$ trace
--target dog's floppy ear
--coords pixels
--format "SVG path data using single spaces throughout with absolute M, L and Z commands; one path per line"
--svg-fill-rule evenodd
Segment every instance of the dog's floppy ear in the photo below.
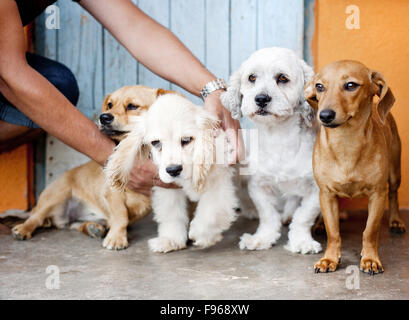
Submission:
M 107 110 L 108 108 L 107 109 L 107 104 L 111 96 L 111 94 L 107 94 L 102 104 L 102 108 L 103 112 Z
M 149 151 L 147 146 L 143 143 L 145 130 L 144 129 L 143 120 L 139 118 L 132 131 L 118 144 L 109 158 L 104 170 L 107 180 L 111 186 L 121 190 L 124 189 L 129 180 L 130 174 L 136 159 L 143 160 L 147 159 L 149 156 Z
M 242 100 L 242 94 L 240 93 L 241 81 L 241 72 L 242 71 L 238 70 L 231 75 L 229 85 L 226 91 L 221 94 L 221 101 L 224 106 L 230 111 L 233 118 L 239 120 L 242 116 L 241 108 Z
M 177 93 L 175 91 L 163 89 L 162 88 L 158 88 L 160 89 L 157 89 L 156 94 L 157 97 L 167 94 Z
M 371 82 L 372 80 L 374 94 L 376 94 L 379 98 L 376 108 L 379 116 L 382 122 L 385 123 L 386 117 L 388 113 L 392 107 L 395 101 L 394 95 L 388 85 L 386 80 L 383 75 L 379 72 L 375 71 L 371 71 Z
M 318 104 L 316 88 L 315 89 L 316 76 L 313 76 L 306 84 L 304 87 L 304 97 L 305 99 L 312 108 L 317 109 L 318 109 Z
M 215 161 L 215 131 L 219 126 L 219 120 L 209 113 L 201 109 L 196 118 L 196 122 L 199 128 L 199 134 L 196 138 L 193 156 L 193 167 L 192 180 L 193 186 L 196 192 L 201 192 L 205 183 L 207 175 Z
M 300 103 L 299 108 L 301 115 L 304 121 L 308 127 L 312 127 L 316 114 L 316 110 L 317 106 L 314 106 L 310 105 L 309 100 L 307 103 L 306 98 L 300 98 Z M 313 78 L 314 74 L 313 68 L 309 66 L 304 60 L 300 59 L 301 67 L 303 71 L 304 82 L 304 86 L 308 85 L 309 81 Z M 314 90 L 315 92 L 315 87 Z
M 168 90 L 160 88 L 156 90 L 156 96 L 157 98 L 164 95 L 169 94 L 174 94 L 184 97 L 184 95 L 178 92 L 172 90 Z

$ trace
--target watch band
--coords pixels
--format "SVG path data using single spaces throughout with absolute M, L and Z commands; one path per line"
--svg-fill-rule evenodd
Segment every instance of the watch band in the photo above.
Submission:
M 203 102 L 207 96 L 211 93 L 217 90 L 224 89 L 222 90 L 226 90 L 227 86 L 225 81 L 223 79 L 219 78 L 206 84 L 199 94 L 201 95 Z

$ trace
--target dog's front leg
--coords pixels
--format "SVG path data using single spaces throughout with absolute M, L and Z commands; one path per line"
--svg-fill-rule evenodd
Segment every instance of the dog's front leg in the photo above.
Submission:
M 248 233 L 243 234 L 240 240 L 239 246 L 242 250 L 246 249 L 251 250 L 259 250 L 268 249 L 277 242 L 281 235 L 281 227 L 282 225 L 280 215 L 276 208 L 277 199 L 271 186 L 262 184 L 256 179 L 251 179 L 248 187 L 249 189 L 249 194 L 253 201 L 253 202 L 257 209 L 259 217 L 259 225 L 257 231 L 252 235 Z
M 237 190 L 237 194 L 240 202 L 240 214 L 245 217 L 252 220 L 254 219 L 258 219 L 258 215 L 257 210 L 252 200 L 249 195 L 248 187 L 249 181 L 249 177 L 247 176 L 239 176 L 235 179 L 236 181 L 235 182 L 238 186 Z M 239 171 L 239 169 L 236 170 Z
M 311 253 L 319 253 L 322 249 L 321 244 L 313 239 L 311 233 L 311 228 L 320 212 L 319 199 L 319 190 L 315 185 L 310 192 L 302 199 L 301 204 L 296 210 L 289 228 L 288 238 L 289 238 L 288 244 L 284 247 L 291 252 L 304 254 Z
M 341 240 L 339 226 L 339 213 L 338 200 L 336 195 L 327 191 L 321 190 L 319 195 L 320 199 L 321 211 L 323 216 L 326 229 L 327 237 L 327 247 L 324 256 L 314 265 L 314 269 L 316 273 L 322 272 L 335 271 L 340 261 L 341 253 Z
M 194 245 L 204 248 L 209 247 L 213 245 L 222 239 L 222 232 L 228 229 L 235 220 L 237 215 L 235 210 L 238 205 L 238 200 L 234 192 L 234 188 L 231 184 L 226 188 L 220 188 L 220 184 L 218 188 L 214 188 L 202 194 L 200 200 L 196 209 L 195 216 L 190 225 L 189 238 L 194 241 Z
M 187 228 L 189 220 L 186 204 L 186 196 L 183 190 L 168 189 L 157 187 L 155 187 L 152 196 L 152 206 L 154 213 L 154 219 L 158 224 L 158 237 L 149 240 L 149 248 L 154 252 L 160 252 L 164 253 L 185 248 L 187 239 Z
M 281 217 L 281 221 L 283 225 L 289 225 L 291 222 L 295 212 L 300 205 L 300 203 L 302 199 L 301 198 L 296 196 L 292 196 L 286 200 Z
M 109 230 L 103 242 L 103 247 L 112 250 L 120 250 L 128 248 L 127 229 L 129 223 L 128 216 L 128 211 L 123 198 L 123 195 L 115 192 L 111 194 L 106 195 L 109 206 L 110 213 L 108 221 L 109 226 Z
M 384 272 L 378 253 L 378 245 L 379 231 L 383 214 L 384 214 L 385 201 L 387 196 L 387 191 L 379 191 L 369 196 L 368 215 L 367 223 L 363 235 L 363 246 L 361 254 L 361 260 L 360 267 L 361 271 L 371 274 L 371 275 Z

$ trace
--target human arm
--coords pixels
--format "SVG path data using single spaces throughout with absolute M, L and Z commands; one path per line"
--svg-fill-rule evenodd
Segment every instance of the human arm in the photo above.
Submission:
M 1 0 L 0 5 L 0 43 L 0 91 L 5 97 L 9 101 L 27 116 L 45 130 L 73 148 L 85 154 L 100 164 L 104 164 L 114 147 L 114 143 L 99 132 L 97 126 L 72 105 L 54 86 L 27 63 L 25 55 L 25 41 L 23 27 L 15 0 Z
M 140 62 L 157 75 L 180 86 L 198 97 L 202 89 L 207 83 L 216 79 L 182 43 L 171 31 L 161 25 L 145 14 L 129 0 L 81 0 L 80 4 L 88 11 Z M 239 122 L 231 118 L 230 112 L 222 105 L 219 97 L 221 90 L 212 93 L 206 98 L 204 107 L 220 119 L 222 128 L 226 130 L 231 143 L 236 146 L 237 154 L 241 151 L 243 145 L 238 131 L 240 127 Z

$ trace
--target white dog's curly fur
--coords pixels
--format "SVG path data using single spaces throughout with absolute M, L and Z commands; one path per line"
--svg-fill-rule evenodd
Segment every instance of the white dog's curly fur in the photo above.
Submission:
M 260 219 L 259 226 L 255 234 L 243 234 L 239 245 L 241 249 L 258 250 L 270 248 L 280 238 L 282 222 L 293 218 L 289 228 L 287 249 L 292 252 L 309 253 L 318 253 L 321 249 L 321 245 L 311 237 L 311 228 L 320 212 L 319 191 L 314 179 L 312 167 L 312 152 L 317 130 L 317 125 L 314 111 L 304 99 L 303 90 L 306 83 L 313 75 L 313 70 L 290 49 L 273 47 L 260 50 L 251 55 L 231 77 L 228 91 L 222 94 L 222 101 L 236 119 L 244 115 L 251 119 L 259 131 L 259 153 L 256 161 L 250 160 L 251 171 L 256 172 L 250 179 L 248 186 L 249 194 L 257 210 Z
M 108 179 L 113 185 L 124 186 L 127 182 L 136 157 L 142 159 L 150 156 L 153 162 L 159 168 L 159 178 L 166 183 L 174 183 L 181 186 L 181 189 L 167 189 L 159 187 L 153 187 L 152 206 L 154 213 L 154 218 L 158 223 L 158 237 L 150 240 L 148 245 L 153 252 L 168 252 L 185 248 L 188 237 L 193 240 L 195 245 L 202 247 L 208 247 L 214 244 L 222 238 L 222 232 L 228 229 L 236 217 L 236 209 L 238 204 L 232 179 L 233 169 L 228 166 L 226 161 L 220 158 L 218 146 L 224 146 L 225 136 L 222 130 L 218 130 L 219 122 L 216 118 L 201 107 L 195 105 L 185 98 L 175 94 L 166 94 L 158 99 L 143 116 L 140 121 L 125 139 L 120 142 L 115 151 L 111 156 L 105 169 Z M 189 220 L 189 215 L 187 207 L 187 199 L 194 202 L 198 202 L 196 210 L 188 232 Z M 181 168 L 180 172 L 172 172 L 175 166 Z

